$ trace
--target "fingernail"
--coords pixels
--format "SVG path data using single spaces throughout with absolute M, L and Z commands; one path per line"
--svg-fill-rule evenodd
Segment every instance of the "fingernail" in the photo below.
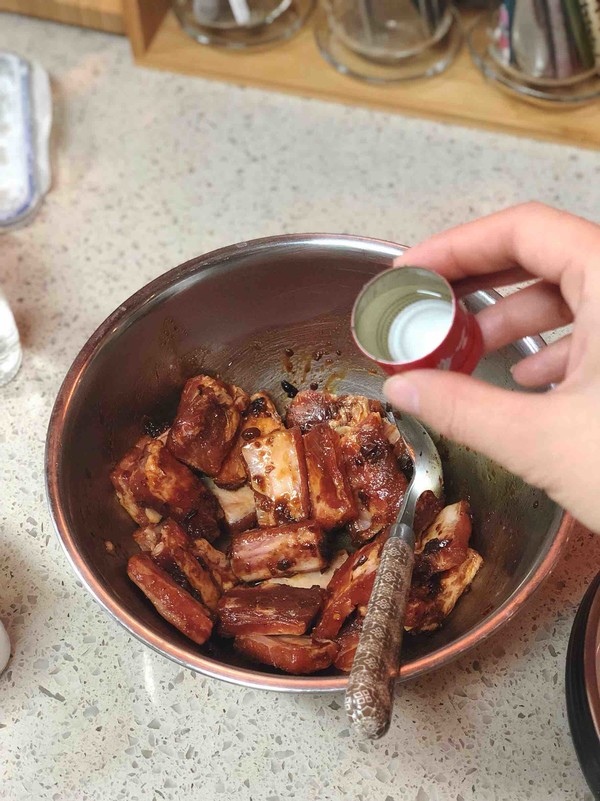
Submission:
M 413 414 L 418 414 L 420 405 L 419 400 L 419 395 L 417 387 L 404 378 L 399 376 L 395 376 L 387 380 L 384 385 L 384 393 L 388 399 L 395 407 Z

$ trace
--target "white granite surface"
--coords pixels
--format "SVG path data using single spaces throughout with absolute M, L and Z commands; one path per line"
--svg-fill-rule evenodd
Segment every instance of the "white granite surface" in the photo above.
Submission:
M 105 616 L 76 581 L 51 530 L 43 489 L 43 448 L 48 417 L 60 381 L 85 339 L 119 302 L 157 274 L 194 255 L 231 242 L 275 233 L 313 230 L 369 234 L 411 243 L 441 228 L 518 201 L 537 198 L 592 217 L 599 214 L 600 159 L 596 153 L 135 69 L 125 40 L 0 13 L 0 46 L 40 60 L 52 74 L 56 105 L 54 187 L 31 226 L 0 238 L 0 280 L 14 306 L 26 350 L 21 374 L 0 395 L 0 616 L 12 636 L 14 655 L 0 682 L 0 800 L 5 801 L 158 801 L 162 799 L 297 801 L 592 801 L 576 761 L 566 722 L 563 675 L 566 647 L 574 611 L 600 561 L 600 541 L 579 529 L 557 570 L 527 610 L 498 635 L 447 670 L 401 687 L 393 728 L 385 740 L 370 745 L 351 741 L 339 696 L 285 696 L 229 686 L 183 670 L 145 648 Z

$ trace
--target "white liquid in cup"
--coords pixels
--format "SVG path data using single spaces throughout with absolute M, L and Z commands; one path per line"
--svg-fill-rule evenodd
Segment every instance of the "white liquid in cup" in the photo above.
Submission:
M 453 318 L 453 305 L 449 302 L 438 298 L 419 300 L 405 308 L 395 317 L 390 327 L 388 338 L 388 347 L 392 358 L 395 362 L 402 363 L 411 362 L 424 357 L 436 349 L 442 342 L 450 329 Z

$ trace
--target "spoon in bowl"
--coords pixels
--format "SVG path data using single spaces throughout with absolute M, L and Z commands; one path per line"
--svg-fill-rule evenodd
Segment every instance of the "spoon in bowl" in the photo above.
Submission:
M 402 418 L 401 425 L 390 415 L 408 448 L 413 462 L 413 473 L 395 524 L 391 526 L 389 536 L 383 548 L 380 562 L 349 677 L 345 697 L 345 707 L 351 723 L 357 732 L 370 739 L 378 739 L 388 731 L 392 715 L 394 682 L 398 674 L 406 605 L 411 584 L 415 543 L 414 524 L 416 505 L 422 494 L 429 490 L 438 498 L 442 497 L 443 483 L 441 460 L 434 444 L 426 430 L 414 419 L 408 417 Z

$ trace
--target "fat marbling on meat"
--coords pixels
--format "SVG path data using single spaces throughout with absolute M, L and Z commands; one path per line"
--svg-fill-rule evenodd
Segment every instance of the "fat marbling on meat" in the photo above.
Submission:
M 318 586 L 325 589 L 327 588 L 335 572 L 349 557 L 348 552 L 342 549 L 333 554 L 330 564 L 326 569 L 313 571 L 306 573 L 296 573 L 290 576 L 278 577 L 271 578 L 264 581 L 261 586 L 266 586 L 272 584 L 285 584 L 289 586 L 309 588 L 313 586 Z
M 160 521 L 162 514 L 153 508 L 148 508 L 138 494 L 134 495 L 132 483 L 132 477 L 139 468 L 139 463 L 143 458 L 145 446 L 152 441 L 151 437 L 145 436 L 140 439 L 120 460 L 109 475 L 119 502 L 139 526 L 145 526 Z
M 225 636 L 235 636 L 239 634 L 304 634 L 320 610 L 325 596 L 325 591 L 318 587 L 308 589 L 276 585 L 266 587 L 247 587 L 239 586 L 224 594 L 218 603 L 219 632 Z
M 192 540 L 191 550 L 194 555 L 200 562 L 210 573 L 214 583 L 219 588 L 222 593 L 226 592 L 239 583 L 237 578 L 231 568 L 230 560 L 227 554 L 215 548 L 206 539 L 200 538 Z
M 369 540 L 395 522 L 407 485 L 406 478 L 400 469 L 389 442 L 385 435 L 380 414 L 372 412 L 357 425 L 348 426 L 340 430 L 342 451 L 349 480 L 358 509 L 358 516 L 347 526 L 353 540 L 357 545 Z
M 171 566 L 175 566 L 181 573 L 208 609 L 215 612 L 221 592 L 214 580 L 208 567 L 197 558 L 193 551 L 193 542 L 176 522 L 172 520 L 166 520 L 160 527 L 160 541 L 151 552 L 151 557 L 168 571 Z
M 242 448 L 244 444 L 257 438 L 266 435 L 283 426 L 280 416 L 270 397 L 264 392 L 260 392 L 251 396 L 249 404 L 242 413 L 240 426 L 235 443 L 227 456 L 214 480 L 218 486 L 227 489 L 234 489 L 246 483 L 247 479 L 246 465 L 242 455 Z
M 247 484 L 234 490 L 219 488 L 212 479 L 204 478 L 204 483 L 217 500 L 223 512 L 225 529 L 232 534 L 255 527 L 257 523 L 256 509 L 253 490 Z
M 299 428 L 282 428 L 246 443 L 241 450 L 247 466 L 254 495 L 259 526 L 273 526 L 284 523 L 301 521 L 309 518 L 310 502 L 302 436 Z
M 299 426 L 304 434 L 319 423 L 326 423 L 335 429 L 346 426 L 359 424 L 372 412 L 382 412 L 382 406 L 379 402 L 360 395 L 342 395 L 338 396 L 325 392 L 313 390 L 302 390 L 296 395 L 289 406 L 286 417 L 286 422 L 289 427 Z
M 337 432 L 325 423 L 319 423 L 312 427 L 303 437 L 311 505 L 311 515 L 326 531 L 336 529 L 353 520 L 357 513 L 357 507 L 347 475 Z
M 421 577 L 426 578 L 433 574 L 456 567 L 465 561 L 472 528 L 468 501 L 462 501 L 444 507 L 438 514 L 432 523 L 417 541 L 415 548 L 415 560 L 414 575 L 417 580 Z
M 231 544 L 231 566 L 238 578 L 246 582 L 253 582 L 274 577 L 285 576 L 319 570 L 327 566 L 327 561 L 324 555 L 325 538 L 321 528 L 315 521 L 303 521 L 269 528 L 259 528 L 234 535 Z

